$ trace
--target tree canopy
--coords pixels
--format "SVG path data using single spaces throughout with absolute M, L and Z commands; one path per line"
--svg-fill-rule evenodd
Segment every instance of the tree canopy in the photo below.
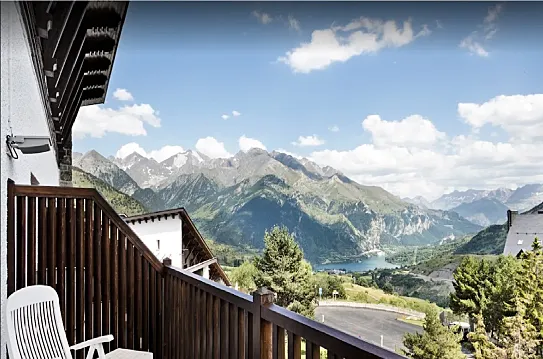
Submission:
M 302 250 L 296 242 L 292 234 L 289 233 L 287 228 L 275 226 L 270 231 L 266 231 L 264 238 L 265 247 L 262 256 L 254 258 L 254 265 L 256 269 L 254 280 L 257 287 L 266 287 L 277 294 L 276 304 L 280 305 L 300 314 L 313 318 L 314 314 L 314 305 L 316 297 L 316 286 L 313 279 L 311 265 L 304 258 Z
M 457 334 L 452 330 L 442 324 L 439 319 L 437 310 L 432 308 L 426 311 L 423 333 L 406 333 L 404 339 L 404 345 L 406 349 L 403 350 L 403 353 L 410 358 L 417 359 L 464 359 L 465 355 L 462 353 L 460 344 L 461 334 Z
M 456 314 L 468 314 L 475 324 L 476 330 L 470 334 L 470 340 L 474 348 L 477 359 L 512 358 L 524 358 L 528 359 L 543 358 L 543 250 L 540 241 L 535 237 L 531 251 L 523 252 L 518 259 L 510 256 L 501 256 L 495 261 L 466 258 L 455 271 L 454 278 L 455 291 L 451 296 L 451 307 Z

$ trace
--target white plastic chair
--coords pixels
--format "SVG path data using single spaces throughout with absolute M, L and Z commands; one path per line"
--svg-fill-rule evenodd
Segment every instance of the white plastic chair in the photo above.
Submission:
M 20 289 L 8 297 L 5 309 L 5 316 L 7 332 L 7 342 L 8 352 L 11 359 L 73 359 L 70 350 L 78 350 L 90 347 L 86 359 L 92 359 L 96 350 L 100 359 L 106 359 L 102 344 L 113 340 L 113 335 L 106 335 L 69 347 L 62 320 L 58 295 L 52 287 L 37 285 Z

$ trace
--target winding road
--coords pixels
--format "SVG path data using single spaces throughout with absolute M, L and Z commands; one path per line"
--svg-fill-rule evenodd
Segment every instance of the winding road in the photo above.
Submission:
M 380 346 L 381 336 L 383 334 L 383 346 L 388 349 L 393 351 L 402 347 L 403 336 L 406 332 L 413 333 L 419 331 L 423 328 L 397 320 L 400 315 L 395 313 L 363 308 L 337 307 L 324 306 L 316 308 L 316 320 L 322 322 L 322 315 L 324 315 L 324 324 L 325 324 L 359 338 Z

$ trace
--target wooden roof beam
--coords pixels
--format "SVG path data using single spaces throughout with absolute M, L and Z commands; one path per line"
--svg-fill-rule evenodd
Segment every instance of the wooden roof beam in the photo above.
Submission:
M 107 28 L 116 29 L 121 22 L 122 18 L 115 8 L 105 5 L 102 7 L 98 7 L 93 1 L 87 8 L 84 15 L 83 21 L 80 25 L 75 36 L 65 61 L 60 71 L 59 78 L 57 81 L 56 86 L 61 94 L 66 89 L 67 83 L 72 75 L 79 61 L 83 61 L 83 59 L 78 60 L 77 56 L 85 56 L 83 49 L 88 30 L 92 28 Z
M 66 64 L 69 64 L 70 59 L 69 58 L 71 53 L 73 58 L 75 55 L 73 48 L 76 47 L 79 49 L 85 36 L 86 30 L 83 25 L 86 10 L 88 5 L 88 1 L 75 1 L 68 16 L 67 21 L 56 43 L 51 57 L 57 59 L 57 69 L 58 73 L 56 76 L 55 88 L 58 88 L 60 78 L 63 76 L 66 70 Z
M 49 39 L 49 34 L 52 29 L 53 25 L 53 17 L 50 11 L 52 7 L 51 4 L 55 2 L 37 2 L 33 4 L 34 8 L 34 14 L 36 21 L 36 28 L 38 35 L 41 39 Z
M 212 258 L 202 262 L 201 262 L 197 264 L 190 267 L 186 268 L 186 270 L 193 273 L 207 266 L 211 266 L 210 267 L 215 263 L 217 263 L 217 258 Z
M 60 122 L 62 127 L 61 130 L 62 138 L 61 140 L 62 142 L 69 137 L 70 134 L 82 101 L 83 93 L 83 88 L 77 91 L 77 95 L 70 105 L 70 109 L 63 114 Z

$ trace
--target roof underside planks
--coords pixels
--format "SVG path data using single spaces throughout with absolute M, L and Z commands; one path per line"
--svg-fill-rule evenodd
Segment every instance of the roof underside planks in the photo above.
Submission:
M 31 2 L 24 1 L 20 3 L 31 39 L 33 50 L 37 56 L 37 69 L 43 73 L 43 85 L 52 135 L 52 141 L 57 150 L 57 161 L 65 155 L 64 146 L 71 148 L 71 130 L 81 106 L 104 103 L 112 68 L 129 2 L 119 1 L 65 1 Z

